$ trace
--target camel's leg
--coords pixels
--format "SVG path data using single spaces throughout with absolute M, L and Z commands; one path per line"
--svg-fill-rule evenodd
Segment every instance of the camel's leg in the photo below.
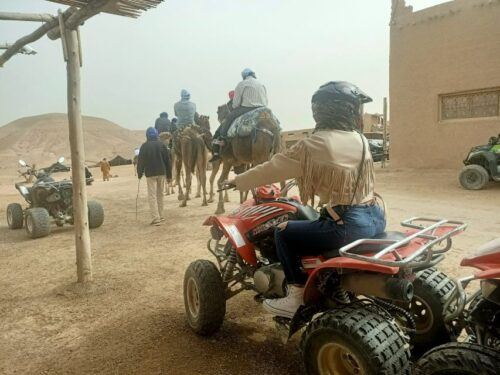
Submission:
M 196 174 L 197 180 L 197 192 L 195 198 L 200 198 L 201 196 L 201 174 L 200 170 L 197 168 Z M 205 179 L 206 181 L 206 177 L 205 175 Z
M 218 185 L 220 190 L 223 186 L 222 187 L 223 182 L 227 180 L 228 178 L 231 167 L 231 163 L 223 163 L 223 169 L 218 181 Z M 215 214 L 221 214 L 225 212 L 224 205 L 224 198 L 223 193 L 221 190 L 219 193 L 219 197 L 218 206 L 216 211 Z
M 210 187 L 210 191 L 209 196 L 208 203 L 212 203 L 214 200 L 214 184 L 215 178 L 217 174 L 221 164 L 220 159 L 219 161 L 212 163 L 212 169 L 211 174 L 209 179 Z
M 192 145 L 191 140 L 187 140 L 182 143 L 182 157 L 185 174 L 186 182 L 186 190 L 184 196 L 184 200 L 181 202 L 180 207 L 187 207 L 187 200 L 190 200 L 189 195 L 191 191 L 192 177 L 191 166 L 194 161 L 190 159 L 192 159 Z
M 229 194 L 228 196 L 228 192 L 226 189 L 224 192 L 224 202 L 228 203 L 229 201 L 230 203 Z
M 202 187 L 203 193 L 203 197 L 202 206 L 208 206 L 207 200 L 206 177 L 206 158 L 207 160 L 204 142 L 199 145 L 197 161 L 198 189 L 199 191 Z
M 182 168 L 182 158 L 177 157 L 175 161 L 176 167 L 176 178 L 178 189 L 178 199 L 179 201 L 183 201 L 184 199 L 184 193 L 183 191 L 181 181 L 180 183 Z

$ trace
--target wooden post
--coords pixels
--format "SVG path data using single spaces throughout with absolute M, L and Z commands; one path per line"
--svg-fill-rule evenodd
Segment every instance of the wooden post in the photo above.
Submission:
M 86 185 L 84 163 L 85 159 L 81 107 L 80 66 L 79 48 L 77 29 L 65 29 L 65 42 L 68 55 L 67 68 L 67 82 L 69 134 L 71 154 L 73 192 L 74 223 L 76 246 L 77 274 L 78 283 L 84 283 L 92 281 L 92 268 L 90 238 L 88 220 L 88 212 L 86 192 Z
M 386 168 L 386 162 L 388 154 L 387 143 L 387 99 L 388 98 L 384 97 L 383 104 L 383 149 L 382 164 L 382 168 Z

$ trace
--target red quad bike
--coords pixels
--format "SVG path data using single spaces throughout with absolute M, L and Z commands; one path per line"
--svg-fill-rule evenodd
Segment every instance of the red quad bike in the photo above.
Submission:
M 444 319 L 451 329 L 460 332 L 464 329 L 467 334 L 466 342 L 455 342 L 439 346 L 431 350 L 420 359 L 416 367 L 416 374 L 423 375 L 452 374 L 457 375 L 497 375 L 500 370 L 500 238 L 480 247 L 475 255 L 462 260 L 461 265 L 475 268 L 480 270 L 472 276 L 454 280 L 456 287 L 445 305 Z M 480 288 L 468 298 L 464 290 L 472 280 L 480 280 Z
M 408 374 L 410 370 L 410 346 L 423 352 L 437 343 L 449 342 L 451 338 L 443 320 L 443 306 L 454 286 L 453 281 L 432 267 L 444 258 L 444 253 L 451 248 L 451 237 L 463 231 L 467 225 L 455 221 L 414 218 L 401 223 L 407 229 L 406 233 L 388 232 L 375 238 L 356 241 L 342 248 L 302 259 L 303 267 L 309 276 L 305 287 L 304 302 L 292 319 L 274 317 L 280 332 L 286 331 L 288 338 L 303 328 L 301 348 L 306 371 L 310 374 Z M 217 265 L 207 260 L 195 260 L 186 271 L 184 281 L 184 299 L 188 323 L 198 335 L 211 335 L 221 327 L 226 311 L 226 301 L 244 290 L 255 291 L 257 301 L 267 298 L 278 298 L 286 295 L 285 275 L 275 253 L 274 232 L 276 225 L 289 220 L 315 220 L 320 215 L 311 207 L 302 205 L 297 198 L 283 198 L 278 188 L 273 185 L 252 191 L 253 197 L 227 216 L 210 216 L 203 225 L 211 226 L 211 238 L 208 242 L 208 249 L 216 259 Z

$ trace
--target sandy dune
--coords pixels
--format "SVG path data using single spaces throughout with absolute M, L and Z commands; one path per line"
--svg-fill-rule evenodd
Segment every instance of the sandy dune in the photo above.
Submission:
M 67 114 L 52 113 L 18 119 L 0 128 L 0 157 L 1 163 L 0 168 L 15 168 L 18 159 L 24 159 L 31 163 L 36 163 L 43 166 L 52 164 L 59 156 L 63 156 L 69 161 L 70 157 Z M 104 157 L 111 158 L 118 154 L 128 158 L 132 158 L 134 148 L 141 144 L 144 138 L 141 132 L 129 130 L 102 118 L 83 116 L 86 159 L 89 164 L 99 161 Z

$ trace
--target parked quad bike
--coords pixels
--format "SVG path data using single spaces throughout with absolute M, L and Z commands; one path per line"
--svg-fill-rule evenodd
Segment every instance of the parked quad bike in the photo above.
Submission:
M 451 343 L 439 346 L 426 353 L 418 362 L 415 370 L 417 375 L 434 375 L 443 374 L 466 375 L 495 375 L 499 373 L 500 361 L 500 238 L 481 246 L 475 255 L 462 260 L 461 265 L 476 268 L 480 271 L 471 276 L 456 280 L 454 280 L 455 288 L 445 304 L 444 319 L 450 329 L 460 332 L 464 330 L 467 335 L 466 341 Z M 472 280 L 480 280 L 480 288 L 468 298 L 464 290 Z
M 25 210 L 19 203 L 12 203 L 7 206 L 7 222 L 10 229 L 21 229 L 24 225 L 27 233 L 30 238 L 38 238 L 47 236 L 50 232 L 52 220 L 58 226 L 62 226 L 67 223 L 73 224 L 73 187 L 71 181 L 65 180 L 56 182 L 51 177 L 51 170 L 37 170 L 20 159 L 19 164 L 23 167 L 28 167 L 28 171 L 24 172 L 36 178 L 36 180 L 32 186 L 28 187 L 22 183 L 17 183 L 14 185 L 29 205 Z M 95 201 L 88 201 L 88 220 L 89 228 L 96 228 L 101 226 L 104 220 L 104 211 L 102 205 Z M 57 162 L 61 163 L 65 160 L 62 156 Z
M 456 221 L 413 218 L 401 223 L 408 228 L 407 233 L 387 232 L 373 239 L 358 240 L 347 246 L 311 257 L 302 257 L 303 267 L 309 276 L 305 287 L 304 302 L 292 319 L 274 317 L 278 330 L 289 338 L 305 326 L 300 348 L 308 374 L 407 374 L 410 370 L 410 346 L 421 352 L 438 343 L 451 341 L 442 317 L 444 303 L 454 284 L 445 275 L 433 268 L 451 247 L 451 237 L 463 231 L 467 225 Z M 190 264 L 184 277 L 184 298 L 188 324 L 199 335 L 210 335 L 216 332 L 223 323 L 227 300 L 244 290 L 255 291 L 257 301 L 267 298 L 278 298 L 286 295 L 285 276 L 276 256 L 273 232 L 277 225 L 288 220 L 315 220 L 319 214 L 311 207 L 302 205 L 297 198 L 283 198 L 275 185 L 252 190 L 253 197 L 228 216 L 210 216 L 203 224 L 211 226 L 211 238 L 208 243 L 208 250 L 216 257 L 217 265 L 207 260 L 197 260 Z M 445 246 L 437 249 L 443 242 Z
M 500 134 L 496 137 L 491 137 L 487 145 L 476 146 L 471 149 L 463 163 L 465 166 L 460 173 L 459 180 L 463 188 L 470 190 L 480 190 L 490 181 L 500 182 Z

